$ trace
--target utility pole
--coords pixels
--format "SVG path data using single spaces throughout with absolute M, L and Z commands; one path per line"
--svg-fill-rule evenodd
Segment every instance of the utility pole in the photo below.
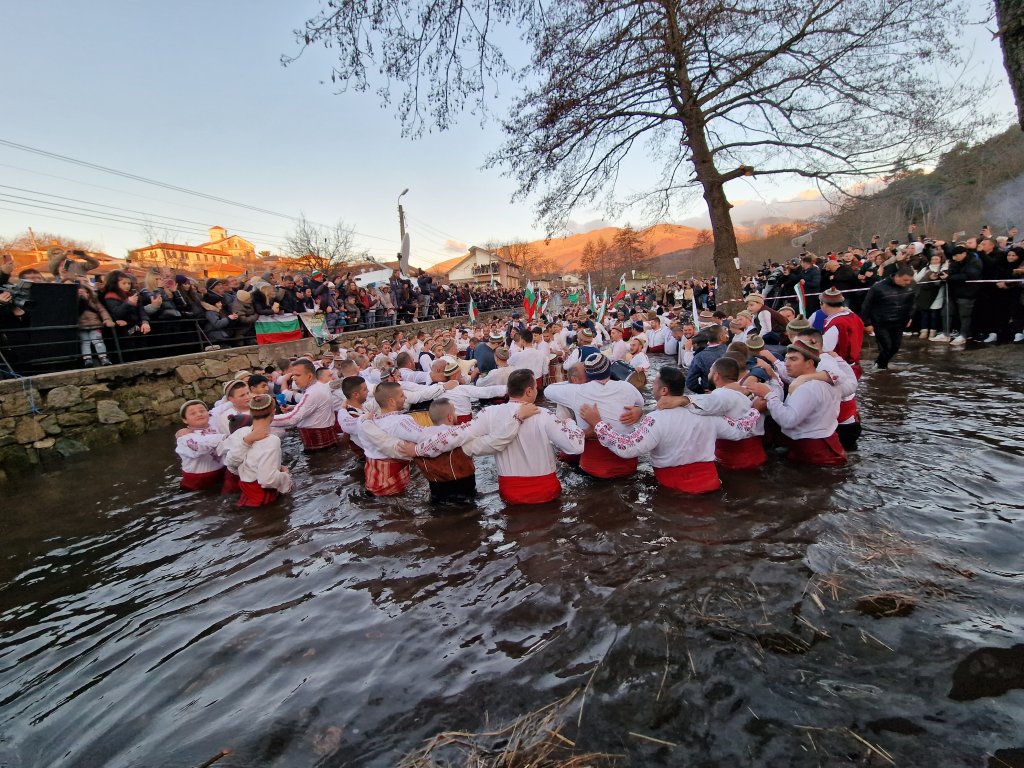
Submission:
M 402 191 L 398 197 L 398 208 L 400 232 L 400 243 L 404 240 L 406 232 L 405 227 L 405 221 L 404 210 L 401 203 L 401 198 L 410 191 L 407 188 Z

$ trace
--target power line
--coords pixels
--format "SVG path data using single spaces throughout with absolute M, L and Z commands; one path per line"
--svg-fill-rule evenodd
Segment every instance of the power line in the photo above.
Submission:
M 87 168 L 139 182 L 153 185 L 174 191 L 269 215 L 296 221 L 301 219 L 295 216 L 209 194 L 127 172 L 111 168 L 83 160 L 37 148 L 0 138 L 0 145 Z M 387 238 L 354 231 L 352 233 L 367 238 L 390 242 L 394 242 L 393 238 Z M 321 227 L 331 226 L 318 222 L 309 222 Z

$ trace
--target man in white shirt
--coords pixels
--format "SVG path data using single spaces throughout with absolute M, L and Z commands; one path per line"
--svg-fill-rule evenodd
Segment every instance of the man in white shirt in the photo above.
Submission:
M 774 379 L 771 385 L 748 381 L 747 388 L 756 395 L 765 399 L 770 415 L 780 427 L 790 447 L 789 457 L 792 461 L 820 466 L 842 466 L 846 461 L 846 454 L 836 433 L 841 395 L 840 387 L 818 380 L 801 380 L 798 387 L 791 386 L 789 396 L 783 400 L 781 383 Z M 796 339 L 787 349 L 785 364 L 787 375 L 796 382 L 802 377 L 808 377 L 816 373 L 821 359 L 821 351 L 803 339 Z
M 568 454 L 581 454 L 584 448 L 584 434 L 572 421 L 560 420 L 548 411 L 541 410 L 538 414 L 522 422 L 516 438 L 495 457 L 501 498 L 508 504 L 538 504 L 552 501 L 560 495 L 561 487 L 556 474 L 557 466 L 552 447 Z M 524 403 L 533 403 L 537 396 L 536 382 L 530 370 L 520 368 L 510 375 L 508 383 L 509 403 L 484 408 L 477 417 L 482 432 L 498 434 L 508 420 L 517 418 L 520 406 Z
M 510 349 L 509 366 L 514 369 L 525 368 L 531 370 L 535 375 L 538 390 L 543 389 L 543 377 L 547 370 L 548 361 L 546 356 L 534 346 L 534 336 L 532 331 L 524 330 L 519 335 L 521 350 L 513 354 Z
M 619 457 L 635 460 L 638 456 L 649 453 L 656 479 L 660 485 L 682 492 L 696 494 L 712 492 L 721 487 L 715 464 L 715 443 L 718 436 L 719 422 L 725 422 L 719 417 L 702 417 L 685 408 L 656 410 L 644 417 L 631 431 L 623 433 L 604 421 L 597 407 L 591 404 L 581 406 L 581 416 L 594 425 L 594 431 L 601 445 Z M 651 389 L 656 399 L 669 395 L 680 397 L 685 391 L 685 373 L 675 366 L 663 366 Z
M 610 380 L 610 362 L 606 356 L 600 353 L 591 354 L 584 362 L 588 383 L 581 385 L 562 383 L 549 385 L 545 391 L 546 399 L 570 409 L 579 415 L 581 406 L 585 403 L 597 404 L 603 421 L 622 434 L 627 434 L 631 429 L 621 421 L 624 409 L 643 405 L 643 398 L 635 387 L 627 382 Z M 614 454 L 595 439 L 588 439 L 580 461 L 580 469 L 593 477 L 604 478 L 627 477 L 635 473 L 637 466 L 636 458 L 622 458 Z M 593 424 L 581 416 L 585 430 Z
M 294 361 L 289 371 L 293 382 L 302 393 L 295 406 L 288 412 L 274 417 L 272 427 L 297 428 L 306 453 L 338 446 L 335 412 L 331 392 L 328 383 L 316 381 L 316 369 L 311 361 L 304 359 Z

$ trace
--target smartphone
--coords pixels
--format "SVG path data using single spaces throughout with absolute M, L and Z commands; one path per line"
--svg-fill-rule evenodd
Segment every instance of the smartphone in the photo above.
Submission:
M 62 265 L 62 271 L 66 271 L 70 270 L 71 266 L 72 266 L 73 262 L 70 258 L 66 258 Z

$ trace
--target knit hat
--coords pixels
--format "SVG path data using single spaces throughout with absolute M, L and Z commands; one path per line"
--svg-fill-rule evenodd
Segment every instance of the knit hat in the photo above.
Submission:
M 174 280 L 177 285 L 185 285 L 190 282 L 188 277 L 180 274 L 175 276 Z
M 217 285 L 221 283 L 221 281 L 215 278 L 209 278 L 206 282 L 206 290 L 209 291 L 213 289 Z
M 239 302 L 246 304 L 252 302 L 252 296 L 250 292 L 244 290 L 240 290 L 236 293 L 236 297 Z
M 508 360 L 510 354 L 508 348 L 504 347 L 501 347 L 495 350 L 494 354 L 497 359 Z
M 744 301 L 748 304 L 752 302 L 764 304 L 764 298 L 761 294 L 757 293 L 751 293 L 745 297 Z
M 584 327 L 579 329 L 578 334 L 581 340 L 588 341 L 592 341 L 595 335 L 593 331 L 588 327 Z
M 787 324 L 786 329 L 787 334 L 792 335 L 804 330 L 810 329 L 811 325 L 807 318 L 800 314 L 799 314 Z
M 635 330 L 642 332 L 644 329 L 644 325 L 642 321 L 638 320 L 632 323 L 631 327 Z
M 833 306 L 841 306 L 844 302 L 843 294 L 833 286 L 821 294 L 820 300 L 822 304 Z
M 758 334 L 751 334 L 746 337 L 745 343 L 750 351 L 754 351 L 762 349 L 765 347 L 765 343 L 762 337 Z
M 587 357 L 584 362 L 586 373 L 587 381 L 601 380 L 609 378 L 610 372 L 610 361 L 603 353 L 594 353 Z
M 179 409 L 179 418 L 183 420 L 186 412 L 189 407 L 193 405 L 203 405 L 205 408 L 205 404 L 203 401 L 196 399 L 188 400 L 181 405 Z
M 259 394 L 252 397 L 249 404 L 250 414 L 255 418 L 265 416 L 273 413 L 273 405 L 274 401 L 269 394 Z
M 753 316 L 750 312 L 746 310 L 742 310 L 736 314 L 736 318 L 742 317 L 748 320 L 753 321 Z
M 787 351 L 797 352 L 806 358 L 815 362 L 816 364 L 820 362 L 820 350 L 809 343 L 804 339 L 797 339 L 787 347 Z
M 714 323 L 716 320 L 714 313 L 708 310 L 704 310 L 699 313 L 698 317 L 699 321 L 703 324 L 707 324 Z
M 336 360 L 336 355 L 332 352 L 328 350 L 321 353 L 321 360 Z
M 445 376 L 450 376 L 460 372 L 461 368 L 458 362 L 453 361 L 446 364 L 443 370 Z
M 503 344 L 505 339 L 504 334 L 498 331 L 494 331 L 489 334 L 488 339 L 489 342 L 499 344 Z
M 314 269 L 311 274 L 312 278 L 322 277 L 323 275 L 322 271 L 317 269 Z

